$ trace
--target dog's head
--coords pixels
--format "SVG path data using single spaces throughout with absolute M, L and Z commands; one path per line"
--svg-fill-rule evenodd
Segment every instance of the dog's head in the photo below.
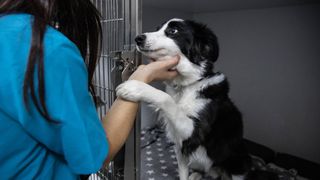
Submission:
M 177 68 L 180 74 L 188 76 L 187 69 L 191 71 L 193 70 L 199 72 L 197 76 L 202 77 L 209 75 L 213 72 L 213 63 L 217 60 L 219 53 L 219 49 L 217 39 L 214 33 L 208 28 L 204 25 L 190 20 L 175 19 L 171 19 L 162 25 L 157 31 L 145 33 L 136 37 L 137 48 L 140 52 L 149 57 L 155 59 L 161 59 L 162 57 L 178 55 L 182 56 Z

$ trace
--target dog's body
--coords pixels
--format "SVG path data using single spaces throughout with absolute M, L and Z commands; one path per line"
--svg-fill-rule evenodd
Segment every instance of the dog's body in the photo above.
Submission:
M 180 61 L 176 68 L 180 75 L 171 81 L 166 82 L 166 93 L 144 83 L 134 80 L 130 80 L 120 85 L 117 89 L 117 95 L 125 99 L 133 101 L 143 101 L 151 104 L 157 108 L 163 117 L 165 124 L 168 138 L 174 142 L 178 163 L 180 180 L 197 179 L 201 178 L 200 173 L 194 173 L 189 176 L 189 168 L 209 174 L 215 178 L 223 174 L 224 179 L 243 179 L 250 168 L 250 157 L 246 151 L 243 142 L 243 129 L 241 114 L 228 96 L 229 86 L 226 78 L 223 74 L 213 71 L 213 64 L 216 60 L 218 56 L 218 45 L 216 37 L 208 28 L 201 24 L 190 21 L 178 19 L 172 19 L 163 25 L 157 32 L 147 33 L 136 38 L 138 50 L 149 57 L 156 59 L 161 59 L 167 56 L 173 56 L 177 54 L 180 56 Z

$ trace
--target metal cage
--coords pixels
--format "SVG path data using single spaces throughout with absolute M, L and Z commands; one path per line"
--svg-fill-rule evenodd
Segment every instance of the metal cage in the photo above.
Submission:
M 129 73 L 133 71 L 136 66 L 140 64 L 141 58 L 135 52 L 134 37 L 141 32 L 141 0 L 91 0 L 101 14 L 101 21 L 103 34 L 102 47 L 102 53 L 99 61 L 97 65 L 94 77 L 94 85 L 97 97 L 96 98 L 98 102 L 98 111 L 100 119 L 102 119 L 116 98 L 115 91 L 116 86 L 126 79 Z M 125 146 L 110 164 L 108 168 L 102 169 L 96 174 L 90 176 L 90 179 L 126 179 L 130 180 L 139 179 L 139 148 L 140 119 L 139 115 L 136 121 L 135 126 L 130 134 Z

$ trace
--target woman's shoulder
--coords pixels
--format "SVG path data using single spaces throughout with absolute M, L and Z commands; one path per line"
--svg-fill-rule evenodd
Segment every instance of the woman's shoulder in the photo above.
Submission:
M 54 66 L 57 65 L 61 67 L 59 68 L 64 68 L 68 69 L 73 68 L 77 68 L 77 67 L 85 71 L 86 71 L 86 66 L 82 56 L 79 49 L 78 48 L 74 43 L 63 34 L 59 31 L 50 26 L 48 26 L 45 37 L 44 38 L 44 45 L 45 59 L 46 63 L 50 64 Z
M 30 23 L 32 17 L 30 14 L 20 13 L 14 13 L 10 14 L 0 14 L 0 23 L 1 31 L 11 31 L 15 29 L 15 30 L 19 30 L 22 28 L 26 28 Z
M 0 31 L 1 31 L 3 35 L 14 34 L 16 33 L 18 35 L 22 33 L 24 37 L 28 37 L 27 36 L 31 38 L 32 27 L 33 15 L 25 13 L 13 13 L 9 14 L 0 14 Z M 67 46 L 72 47 L 75 53 L 79 54 L 80 56 L 80 52 L 77 46 L 67 37 L 62 33 L 53 27 L 47 24 L 46 31 L 44 38 L 44 45 L 45 50 L 49 51 L 56 48 L 60 46 Z
M 72 73 L 76 76 L 80 76 L 82 74 L 87 76 L 87 70 L 85 62 L 77 46 L 67 37 L 62 33 L 56 29 L 48 25 L 44 39 L 44 54 L 45 64 L 47 68 L 48 73 L 52 73 L 56 74 L 58 70 L 59 72 Z
M 58 67 L 62 68 L 79 67 L 82 69 L 85 68 L 85 64 L 78 48 L 71 40 L 58 30 L 51 26 L 47 25 L 43 43 L 44 57 L 45 62 L 48 67 Z M 32 22 L 34 17 L 32 15 L 24 13 L 13 13 L 15 14 L 0 15 L 0 47 L 4 46 L 8 46 L 12 49 L 16 49 L 13 52 L 20 55 L 21 59 L 27 59 L 31 42 L 32 30 Z
M 64 47 L 68 47 L 72 49 L 73 49 L 74 53 L 81 55 L 79 50 L 77 46 L 67 37 L 62 33 L 56 29 L 48 25 L 46 31 L 45 37 L 44 38 L 44 42 L 46 46 L 47 47 L 51 48 L 51 49 Z
M 0 26 L 1 31 L 12 32 L 10 33 L 20 32 L 24 32 L 24 36 L 31 36 L 32 23 L 34 16 L 26 13 L 13 13 L 11 14 L 0 14 Z M 80 52 L 76 45 L 67 37 L 62 33 L 53 27 L 49 25 L 47 25 L 46 32 L 44 38 L 45 48 L 48 50 L 53 49 L 62 45 L 67 46 L 69 46 L 73 48 L 75 52 L 80 54 Z

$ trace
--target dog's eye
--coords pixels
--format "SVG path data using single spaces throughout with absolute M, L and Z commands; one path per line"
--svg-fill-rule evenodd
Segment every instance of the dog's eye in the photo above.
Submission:
M 174 34 L 178 33 L 178 30 L 176 29 L 170 29 L 169 32 L 169 34 Z

